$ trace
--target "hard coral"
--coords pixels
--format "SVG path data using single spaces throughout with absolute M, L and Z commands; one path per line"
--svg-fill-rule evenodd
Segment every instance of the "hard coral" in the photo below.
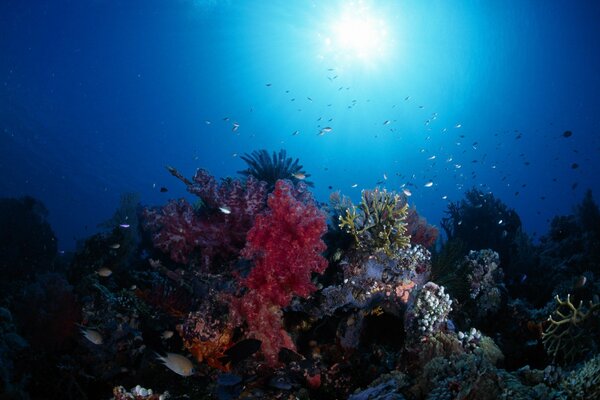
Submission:
M 406 325 L 410 331 L 412 339 L 424 336 L 429 336 L 440 330 L 446 322 L 449 314 L 452 309 L 452 301 L 443 286 L 439 286 L 432 282 L 427 282 L 418 295 L 414 304 L 412 304 L 406 316 L 407 321 Z
M 344 216 L 339 217 L 341 228 L 354 237 L 358 250 L 369 253 L 378 253 L 382 252 L 389 257 L 398 257 L 399 251 L 410 246 L 410 238 L 407 234 L 406 221 L 408 206 L 403 197 L 393 192 L 382 191 L 377 188 L 373 190 L 363 190 L 361 196 L 361 204 L 347 209 Z
M 297 194 L 290 182 L 279 180 L 268 200 L 268 210 L 257 216 L 253 227 L 248 233 L 246 246 L 242 252 L 243 257 L 254 260 L 254 267 L 246 278 L 241 281 L 242 285 L 249 289 L 234 307 L 234 315 L 247 322 L 250 335 L 262 341 L 262 350 L 269 364 L 276 364 L 279 347 L 293 347 L 293 343 L 281 325 L 281 307 L 288 306 L 294 296 L 306 297 L 316 289 L 311 281 L 311 273 L 322 273 L 327 266 L 327 262 L 320 254 L 326 249 L 321 237 L 326 231 L 326 217 L 301 188 Z M 298 196 L 305 197 L 305 201 L 298 200 Z

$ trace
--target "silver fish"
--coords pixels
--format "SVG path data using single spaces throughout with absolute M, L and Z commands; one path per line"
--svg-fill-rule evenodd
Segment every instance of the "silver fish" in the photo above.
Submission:
M 96 345 L 100 345 L 103 344 L 103 338 L 101 334 L 96 330 L 88 328 L 83 328 L 82 327 L 81 332 L 86 339 L 92 343 Z
M 164 357 L 157 354 L 157 359 L 163 362 L 164 365 L 172 371 L 180 375 L 185 377 L 193 375 L 195 372 L 191 361 L 187 358 L 181 355 L 173 353 L 167 352 Z

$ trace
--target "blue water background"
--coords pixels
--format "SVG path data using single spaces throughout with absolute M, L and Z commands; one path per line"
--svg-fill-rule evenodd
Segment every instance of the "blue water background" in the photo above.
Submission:
M 349 1 L 134 1 L 29 1 L 3 0 L 0 5 L 0 197 L 30 194 L 43 200 L 50 212 L 49 220 L 58 235 L 61 249 L 73 249 L 76 240 L 97 231 L 97 225 L 111 216 L 123 192 L 138 192 L 144 204 L 163 204 L 167 199 L 187 196 L 183 185 L 163 168 L 170 164 L 190 178 L 199 166 L 219 177 L 231 176 L 246 166 L 238 155 L 257 149 L 286 149 L 291 156 L 299 158 L 315 184 L 314 193 L 318 200 L 327 201 L 330 192 L 337 189 L 357 200 L 361 189 L 380 185 L 396 191 L 405 183 L 413 194 L 409 201 L 431 222 L 438 225 L 448 202 L 461 199 L 472 186 L 491 191 L 519 213 L 528 233 L 544 234 L 553 215 L 569 213 L 588 187 L 599 197 L 600 99 L 600 3 L 591 1 L 376 1 L 363 3 L 384 19 L 388 29 L 389 48 L 379 59 L 361 60 L 327 49 L 323 41 Z M 320 129 L 327 126 L 334 129 L 320 137 Z M 574 132 L 571 138 L 562 137 L 565 129 Z

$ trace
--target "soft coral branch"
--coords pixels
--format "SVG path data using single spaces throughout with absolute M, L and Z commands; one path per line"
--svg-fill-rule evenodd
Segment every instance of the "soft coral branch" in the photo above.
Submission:
M 326 217 L 302 190 L 296 191 L 289 182 L 280 180 L 268 200 L 268 210 L 257 216 L 253 227 L 248 233 L 246 246 L 242 252 L 243 257 L 254 260 L 254 267 L 246 278 L 241 280 L 242 285 L 249 289 L 241 299 L 233 306 L 234 316 L 243 319 L 248 323 L 249 334 L 263 341 L 262 351 L 270 365 L 277 364 L 277 354 L 281 347 L 293 347 L 293 343 L 281 326 L 281 308 L 290 304 L 293 296 L 306 297 L 316 289 L 311 281 L 311 273 L 322 273 L 327 266 L 327 262 L 320 254 L 327 248 L 321 237 L 327 230 Z
M 255 216 L 265 208 L 267 191 L 264 183 L 250 177 L 243 181 L 231 179 L 225 179 L 219 183 L 205 170 L 199 169 L 191 181 L 184 179 L 174 168 L 168 170 L 188 186 L 188 191 L 201 199 L 203 207 L 195 209 L 184 199 L 170 202 L 160 210 L 145 210 L 146 227 L 153 231 L 153 242 L 156 247 L 169 254 L 174 262 L 187 263 L 194 252 L 198 253 L 200 267 L 207 272 L 217 262 L 226 262 L 237 258 L 245 244 L 246 234 L 252 226 Z M 229 210 L 225 214 L 222 209 Z

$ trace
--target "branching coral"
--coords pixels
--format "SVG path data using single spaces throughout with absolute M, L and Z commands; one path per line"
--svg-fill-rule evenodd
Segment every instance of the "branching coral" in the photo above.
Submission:
M 248 233 L 246 246 L 242 252 L 243 256 L 254 261 L 254 267 L 246 278 L 241 280 L 241 284 L 248 289 L 242 298 L 233 304 L 233 317 L 239 322 L 246 320 L 250 336 L 262 341 L 262 351 L 270 365 L 276 364 L 278 351 L 282 347 L 294 348 L 293 343 L 281 325 L 281 308 L 290 304 L 293 296 L 306 297 L 316 289 L 310 279 L 312 273 L 322 273 L 327 266 L 327 262 L 320 254 L 326 249 L 321 237 L 326 231 L 326 217 L 318 208 L 312 199 L 307 199 L 307 192 L 295 190 L 289 182 L 279 180 L 268 200 L 268 210 L 257 216 L 253 227 Z M 298 200 L 297 196 L 304 197 L 305 201 Z
M 296 183 L 302 180 L 307 185 L 312 187 L 313 183 L 304 179 L 311 175 L 304 172 L 302 165 L 299 165 L 299 159 L 294 160 L 286 155 L 286 151 L 282 148 L 279 153 L 273 152 L 271 157 L 267 150 L 263 150 L 254 151 L 250 154 L 245 154 L 241 157 L 248 165 L 247 170 L 237 171 L 241 174 L 247 176 L 252 176 L 260 181 L 266 182 L 270 191 L 274 189 L 277 180 L 282 180 L 286 179 Z
M 542 340 L 547 351 L 555 360 L 558 358 L 568 363 L 575 361 L 583 354 L 590 349 L 591 344 L 590 329 L 588 325 L 592 318 L 591 317 L 596 315 L 600 309 L 600 303 L 595 303 L 590 301 L 588 306 L 584 307 L 581 300 L 576 308 L 571 301 L 570 293 L 565 300 L 561 300 L 558 294 L 555 298 L 558 304 L 556 309 L 553 314 L 548 319 L 549 325 L 542 335 Z M 556 319 L 552 316 L 556 315 Z
M 410 238 L 407 233 L 406 221 L 408 206 L 403 197 L 393 192 L 382 191 L 377 188 L 373 190 L 362 190 L 360 205 L 346 209 L 345 215 L 339 217 L 341 228 L 354 237 L 357 248 L 361 251 L 371 254 L 382 252 L 389 257 L 398 257 L 399 251 L 410 246 Z

